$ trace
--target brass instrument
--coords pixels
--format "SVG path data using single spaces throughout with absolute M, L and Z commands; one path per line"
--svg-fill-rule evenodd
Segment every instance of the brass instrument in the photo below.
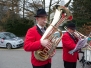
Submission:
M 86 38 L 88 36 L 83 35 L 83 34 L 76 30 L 75 31 L 74 33 L 73 33 L 76 38 L 78 38 L 78 40 Z M 66 26 L 64 27 L 67 32 L 67 27 Z
M 84 47 L 80 48 L 83 50 L 91 50 L 91 31 L 90 34 L 87 36 L 86 36 L 76 30 L 75 29 L 74 36 L 78 38 L 78 40 L 85 40 L 87 37 L 87 42 L 86 42 Z M 66 25 L 64 28 L 67 30 L 67 29 Z
M 87 38 L 87 42 L 85 47 L 82 49 L 91 50 L 91 31 L 90 34 L 87 36 L 84 37 Z
M 75 30 L 74 34 L 80 37 L 79 38 L 79 39 L 83 39 L 87 37 L 88 36 L 83 35 L 83 34 Z
M 62 36 L 62 32 L 60 30 L 58 30 L 58 27 L 60 26 L 60 24 L 62 24 L 65 20 L 73 20 L 71 19 L 72 18 L 72 15 L 71 12 L 65 7 L 58 5 L 55 6 L 55 15 L 54 15 L 54 18 L 52 22 L 46 30 L 41 39 L 42 41 L 43 39 L 47 39 L 50 40 L 50 42 L 52 42 L 52 44 L 51 44 L 52 48 L 49 50 L 47 48 L 44 47 L 43 49 L 41 49 L 34 52 L 34 55 L 37 60 L 44 61 L 50 58 L 53 53 L 55 50 L 59 42 L 60 42 Z M 59 31 L 60 32 L 61 37 L 60 38 L 55 37 L 54 34 L 56 31 Z M 70 17 L 71 17 L 71 18 Z

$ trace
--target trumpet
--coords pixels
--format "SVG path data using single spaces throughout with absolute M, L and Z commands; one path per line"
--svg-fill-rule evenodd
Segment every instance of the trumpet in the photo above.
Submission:
M 78 36 L 79 36 L 80 39 L 83 39 L 87 37 L 87 36 L 84 35 L 76 30 L 75 30 L 74 34 Z
M 86 38 L 88 36 L 83 35 L 83 34 L 76 30 L 74 30 L 76 31 L 72 34 L 79 40 Z M 64 27 L 67 32 L 67 27 L 66 26 Z

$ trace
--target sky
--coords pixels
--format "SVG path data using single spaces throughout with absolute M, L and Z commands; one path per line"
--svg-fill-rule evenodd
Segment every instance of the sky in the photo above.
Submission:
M 66 4 L 69 0 L 61 0 L 62 5 Z M 49 5 L 50 0 L 45 0 L 46 5 Z M 53 0 L 53 1 L 56 1 L 56 0 Z M 57 1 L 58 1 L 58 0 Z
M 66 4 L 69 0 L 64 0 Z
M 61 0 L 61 5 L 63 6 L 70 0 Z M 47 7 L 49 6 L 49 4 L 50 0 L 45 0 L 46 6 Z M 53 2 L 57 1 L 59 0 L 53 0 Z M 45 9 L 47 10 L 45 11 L 48 11 L 48 8 Z

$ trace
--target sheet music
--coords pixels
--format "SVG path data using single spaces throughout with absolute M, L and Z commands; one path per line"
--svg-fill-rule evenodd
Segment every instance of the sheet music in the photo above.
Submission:
M 69 53 L 73 55 L 74 53 L 75 52 L 82 48 L 86 46 L 88 39 L 88 37 L 87 37 L 84 39 L 79 40 L 76 46 L 73 50 L 69 51 Z

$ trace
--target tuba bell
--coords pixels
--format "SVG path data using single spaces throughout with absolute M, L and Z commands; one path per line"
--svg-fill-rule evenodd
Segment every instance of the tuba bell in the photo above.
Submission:
M 46 30 L 41 39 L 42 40 L 47 39 L 51 42 L 52 42 L 51 46 L 52 46 L 50 50 L 48 50 L 48 49 L 44 47 L 43 49 L 38 50 L 34 52 L 34 55 L 37 60 L 44 61 L 50 58 L 53 53 L 55 50 L 62 37 L 62 33 L 61 30 L 58 29 L 59 26 L 65 22 L 63 21 L 68 21 L 72 20 L 73 17 L 71 13 L 66 7 L 58 5 L 55 6 L 55 11 L 54 18 L 52 22 Z M 54 36 L 54 33 L 57 31 L 59 31 L 61 36 L 59 37 L 61 38 L 56 38 L 58 37 Z

